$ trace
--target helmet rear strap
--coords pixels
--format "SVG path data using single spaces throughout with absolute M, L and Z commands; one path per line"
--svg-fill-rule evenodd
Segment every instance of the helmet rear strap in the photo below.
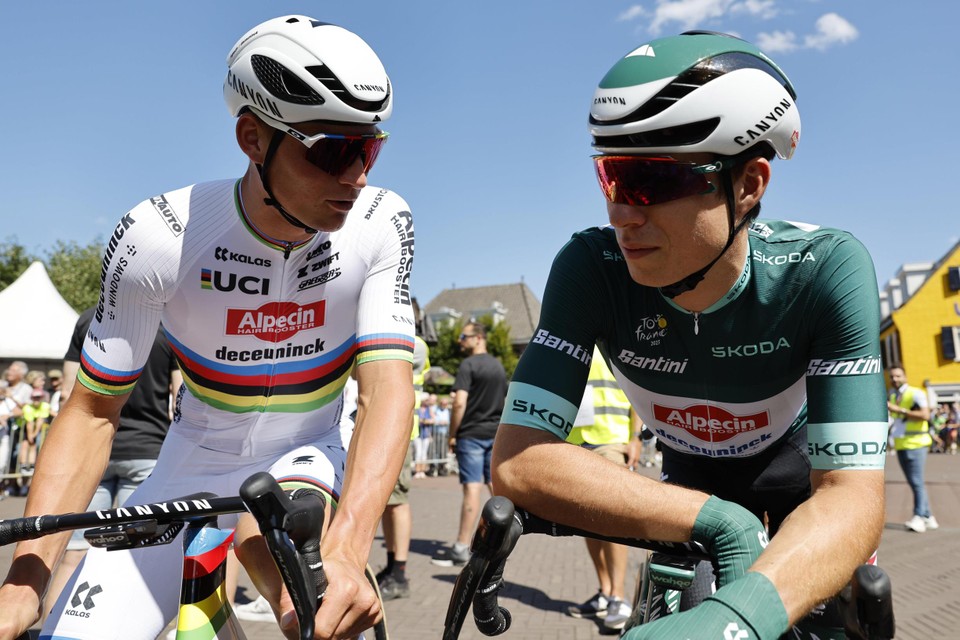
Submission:
M 255 164 L 263 186 L 269 197 L 264 198 L 264 203 L 277 209 L 283 218 L 291 225 L 302 229 L 308 233 L 312 234 L 316 234 L 318 230 L 308 226 L 288 212 L 284 208 L 275 197 L 269 185 L 268 174 L 269 165 L 279 146 L 286 134 L 278 130 L 274 130 L 272 138 L 263 162 L 262 164 Z

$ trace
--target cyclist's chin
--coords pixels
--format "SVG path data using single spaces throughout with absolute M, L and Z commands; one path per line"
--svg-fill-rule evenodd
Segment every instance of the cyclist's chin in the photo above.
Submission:
M 643 286 L 654 287 L 661 287 L 669 285 L 675 282 L 683 276 L 681 275 L 674 277 L 673 270 L 653 261 L 645 261 L 641 264 L 636 261 L 627 260 L 627 265 L 628 271 L 633 281 Z
M 323 210 L 316 213 L 309 219 L 303 219 L 305 223 L 322 232 L 333 232 L 337 231 L 343 227 L 347 219 L 349 213 L 349 209 L 345 210 L 336 209 L 328 207 L 323 207 Z

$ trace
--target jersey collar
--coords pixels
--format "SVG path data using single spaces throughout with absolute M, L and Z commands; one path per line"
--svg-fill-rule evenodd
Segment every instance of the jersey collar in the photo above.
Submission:
M 716 302 L 699 313 L 711 313 L 719 310 L 738 298 L 746 288 L 751 278 L 752 270 L 749 250 L 746 255 L 744 265 L 740 275 L 727 293 Z M 669 304 L 679 311 L 688 314 L 693 313 L 678 305 L 670 298 L 661 293 L 661 297 Z

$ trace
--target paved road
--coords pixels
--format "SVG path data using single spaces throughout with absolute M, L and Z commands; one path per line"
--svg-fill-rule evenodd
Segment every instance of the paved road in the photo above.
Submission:
M 921 535 L 906 531 L 902 524 L 911 514 L 913 500 L 894 457 L 888 458 L 886 477 L 887 523 L 880 549 L 880 562 L 892 577 L 898 629 L 897 637 L 906 640 L 943 640 L 960 638 L 960 456 L 932 455 L 928 464 L 928 490 L 942 528 Z M 596 591 L 595 576 L 582 541 L 529 535 L 520 541 L 505 575 L 509 585 L 502 591 L 502 601 L 513 613 L 514 625 L 505 637 L 514 640 L 592 639 L 602 637 L 595 622 L 567 618 L 562 612 L 568 604 L 583 602 Z M 419 640 L 441 636 L 445 610 L 457 570 L 432 566 L 428 560 L 435 549 L 455 536 L 461 492 L 454 478 L 431 478 L 413 481 L 412 502 L 414 514 L 414 537 L 408 571 L 412 584 L 411 598 L 385 603 L 392 636 L 395 640 Z M 274 626 L 267 623 L 243 623 L 250 640 L 272 640 L 282 638 Z M 21 515 L 24 499 L 10 498 L 0 503 L 0 519 Z M 379 539 L 372 552 L 371 563 L 376 569 L 386 561 Z M 460 638 L 471 640 L 484 637 L 467 624 Z M 640 551 L 630 551 L 630 574 L 634 574 L 639 564 Z M 11 551 L 4 547 L 0 551 L 0 567 L 5 573 Z M 244 578 L 240 583 L 248 589 L 241 597 L 249 593 L 249 582 Z

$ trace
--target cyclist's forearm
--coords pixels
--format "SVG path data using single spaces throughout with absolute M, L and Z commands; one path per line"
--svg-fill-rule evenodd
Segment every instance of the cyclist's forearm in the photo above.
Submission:
M 550 434 L 527 427 L 502 424 L 499 428 L 493 452 L 492 472 L 495 494 L 507 497 L 520 507 L 526 508 L 544 518 L 605 535 L 644 538 L 677 542 L 689 540 L 694 523 L 708 496 L 703 493 L 661 483 L 632 472 L 579 447 L 562 442 Z
M 337 511 L 324 540 L 324 548 L 340 548 L 365 564 L 379 521 L 388 498 L 397 481 L 410 440 L 414 400 L 412 384 L 387 375 L 371 379 L 365 365 L 358 369 L 358 381 L 361 385 L 356 426 L 350 445 L 343 487 Z M 366 392 L 362 382 L 373 382 Z
M 802 504 L 786 519 L 766 550 L 750 569 L 766 575 L 778 590 L 792 625 L 819 603 L 835 595 L 850 579 L 856 567 L 865 562 L 878 547 L 883 525 L 884 497 L 883 471 L 834 471 L 823 475 L 824 479 L 811 498 Z
M 52 424 L 39 454 L 24 513 L 25 517 L 85 511 L 108 462 L 114 429 L 113 424 L 106 419 L 92 423 L 87 415 L 79 415 L 78 411 L 65 409 Z M 49 570 L 53 569 L 68 541 L 69 534 L 61 534 L 24 542 L 17 545 L 8 578 L 23 584 L 23 580 L 42 588 L 49 576 L 37 571 L 38 562 Z M 33 576 L 25 576 L 23 572 L 31 572 Z

